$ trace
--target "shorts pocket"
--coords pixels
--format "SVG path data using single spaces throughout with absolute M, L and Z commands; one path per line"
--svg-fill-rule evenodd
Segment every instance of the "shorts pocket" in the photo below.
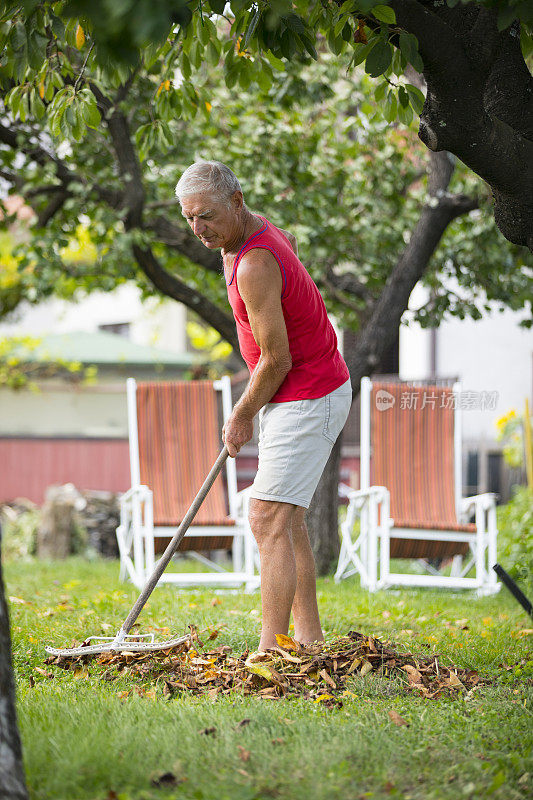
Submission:
M 323 436 L 327 439 L 334 444 L 337 437 L 331 429 L 331 395 L 327 395 L 323 398 L 324 402 L 324 417 Z
M 345 424 L 347 419 L 351 404 L 352 397 L 351 393 L 337 394 L 333 393 L 325 397 L 324 420 L 324 426 L 323 433 L 324 437 L 334 445 Z

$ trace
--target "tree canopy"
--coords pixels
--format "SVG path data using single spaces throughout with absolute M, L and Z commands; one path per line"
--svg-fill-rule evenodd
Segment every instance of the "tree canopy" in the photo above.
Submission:
M 339 70 L 363 64 L 367 74 L 376 81 L 374 92 L 388 121 L 398 119 L 405 124 L 415 115 L 420 115 L 419 137 L 432 152 L 450 151 L 491 185 L 497 226 L 509 241 L 533 249 L 533 214 L 530 200 L 533 184 L 533 80 L 528 66 L 533 50 L 533 11 L 529 2 L 485 0 L 392 0 L 387 5 L 370 0 L 271 0 L 198 1 L 167 0 L 154 4 L 146 0 L 45 2 L 28 0 L 7 6 L 1 18 L 3 55 L 0 72 L 8 109 L 23 119 L 48 117 L 51 134 L 81 140 L 88 128 L 96 128 L 112 109 L 101 97 L 110 86 L 125 88 L 139 70 L 150 71 L 161 79 L 156 90 L 161 98 L 139 138 L 168 137 L 169 130 L 161 110 L 168 105 L 179 118 L 193 118 L 205 107 L 204 74 L 207 63 L 223 68 L 227 85 L 245 91 L 254 83 L 267 90 L 276 69 L 287 70 L 289 64 L 315 59 L 326 47 L 335 57 Z M 406 78 L 413 68 L 424 74 L 428 89 L 425 99 L 413 81 Z M 184 80 L 176 86 L 176 70 Z
M 157 41 L 149 31 L 135 53 L 99 36 L 102 6 L 61 3 L 26 3 L 11 7 L 3 16 L 4 57 L 0 65 L 4 110 L 0 124 L 1 178 L 35 210 L 31 236 L 14 256 L 16 279 L 9 286 L 11 308 L 20 296 L 35 302 L 51 294 L 71 297 L 80 288 L 110 290 L 122 281 L 135 279 L 146 293 L 161 292 L 189 306 L 236 347 L 235 327 L 226 302 L 219 255 L 205 249 L 185 226 L 172 190 L 182 170 L 200 156 L 228 162 L 245 184 L 247 204 L 297 235 L 303 259 L 341 322 L 357 330 L 355 345 L 346 355 L 355 392 L 362 376 L 375 370 L 395 338 L 414 285 L 423 278 L 431 288 L 429 303 L 417 313 L 422 324 L 435 324 L 445 311 L 478 316 L 489 299 L 521 309 L 531 292 L 528 245 L 531 160 L 527 160 L 528 97 L 531 78 L 516 30 L 524 30 L 527 49 L 529 23 L 514 22 L 498 32 L 496 9 L 477 3 L 438 5 L 411 0 L 361 11 L 363 5 L 330 3 L 258 4 L 252 9 L 245 4 L 195 4 L 190 16 L 174 20 Z M 334 482 L 315 495 L 321 515 L 310 535 L 323 549 L 318 568 L 326 571 L 338 547 Z M 314 35 L 314 52 L 302 31 L 284 37 L 303 45 L 284 54 L 267 32 L 292 30 L 296 16 Z M 132 12 L 125 30 L 143 31 L 135 9 L 147 7 L 125 1 L 112 7 L 105 19 L 110 31 L 119 6 Z M 385 44 L 392 54 L 380 76 L 369 55 Z M 445 33 L 452 37 L 449 51 L 433 45 Z M 332 476 L 341 450 L 337 447 L 328 476 Z M 393 8 L 397 22 L 380 20 Z M 419 27 L 407 21 L 408 10 L 420 23 Z

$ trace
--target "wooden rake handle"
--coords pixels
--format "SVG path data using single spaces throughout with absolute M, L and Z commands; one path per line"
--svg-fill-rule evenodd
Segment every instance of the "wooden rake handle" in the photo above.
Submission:
M 229 454 L 225 445 L 192 503 L 178 529 L 168 545 L 160 559 L 157 563 L 153 572 L 147 581 L 142 591 L 128 615 L 115 639 L 120 641 L 129 632 L 154 589 L 192 522 L 220 472 Z

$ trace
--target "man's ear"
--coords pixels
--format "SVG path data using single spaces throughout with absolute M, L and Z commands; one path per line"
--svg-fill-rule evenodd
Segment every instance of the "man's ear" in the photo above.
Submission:
M 236 190 L 231 197 L 231 201 L 233 209 L 238 212 L 242 209 L 244 204 L 242 191 Z

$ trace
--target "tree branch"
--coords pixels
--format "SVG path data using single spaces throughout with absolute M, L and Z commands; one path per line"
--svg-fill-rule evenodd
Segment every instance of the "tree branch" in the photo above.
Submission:
M 169 296 L 193 310 L 221 334 L 223 338 L 231 344 L 237 354 L 240 350 L 233 317 L 223 311 L 199 292 L 192 288 L 164 269 L 154 255 L 150 248 L 143 248 L 133 244 L 132 249 L 137 262 L 144 273 L 150 280 L 164 295 Z
M 144 229 L 155 233 L 159 241 L 169 247 L 176 250 L 204 268 L 219 275 L 222 271 L 222 260 L 219 252 L 208 250 L 188 231 L 175 224 L 166 217 L 159 215 L 146 221 L 143 225 Z
M 55 166 L 56 174 L 61 183 L 57 188 L 58 191 L 66 192 L 68 197 L 68 188 L 71 183 L 77 182 L 88 188 L 90 192 L 95 192 L 97 196 L 113 208 L 117 207 L 121 196 L 118 192 L 98 185 L 89 185 L 84 177 L 74 172 L 55 154 L 51 152 L 42 144 L 33 142 L 20 145 L 16 137 L 22 133 L 27 135 L 25 131 L 15 130 L 0 123 L 0 141 L 9 146 L 15 151 L 23 153 L 36 163 L 43 167 L 52 162 Z
M 359 336 L 356 345 L 348 359 L 352 382 L 357 394 L 361 378 L 375 370 L 396 337 L 402 316 L 407 307 L 411 292 L 426 270 L 433 254 L 440 241 L 447 226 L 455 217 L 477 206 L 477 199 L 450 195 L 447 191 L 454 167 L 447 153 L 431 153 L 428 183 L 429 198 L 422 210 L 419 220 L 405 249 L 392 271 Z

